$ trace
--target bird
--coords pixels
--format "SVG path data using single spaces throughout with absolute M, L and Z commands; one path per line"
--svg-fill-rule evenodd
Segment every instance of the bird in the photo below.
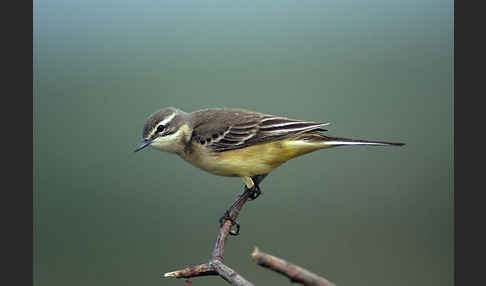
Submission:
M 327 135 L 328 130 L 323 128 L 331 124 L 327 122 L 320 122 L 292 119 L 282 116 L 272 115 L 244 109 L 230 108 L 210 108 L 187 112 L 174 107 L 165 107 L 154 112 L 146 119 L 142 132 L 142 141 L 135 151 L 135 153 L 149 146 L 157 150 L 176 154 L 189 163 L 203 170 L 215 175 L 242 178 L 245 184 L 244 189 L 250 193 L 249 200 L 254 200 L 261 194 L 260 183 L 268 174 L 290 159 L 322 149 L 341 146 L 403 146 L 405 143 L 355 139 Z M 229 219 L 229 209 L 220 220 Z

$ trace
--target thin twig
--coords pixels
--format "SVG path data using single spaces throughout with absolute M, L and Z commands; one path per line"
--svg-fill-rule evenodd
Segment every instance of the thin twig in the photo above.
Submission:
M 324 278 L 317 275 L 311 272 L 296 265 L 289 263 L 284 260 L 266 253 L 261 252 L 256 247 L 252 254 L 252 259 L 258 264 L 265 267 L 282 274 L 286 276 L 293 282 L 299 283 L 303 285 L 310 286 L 333 286 L 335 285 Z
M 188 278 L 204 276 L 211 276 L 218 275 L 231 284 L 237 286 L 253 286 L 253 284 L 248 281 L 231 268 L 223 264 L 224 256 L 224 250 L 228 236 L 232 226 L 231 220 L 226 220 L 220 228 L 211 256 L 209 263 L 188 267 L 183 269 L 170 272 L 164 274 L 163 277 L 182 278 Z M 233 221 L 236 221 L 243 206 L 248 200 L 250 195 L 250 191 L 245 191 L 233 204 L 231 209 L 229 215 Z
M 232 222 L 230 220 L 226 220 L 222 226 L 219 231 L 211 257 L 212 260 L 218 260 L 222 262 L 224 259 L 224 250 L 227 239 L 232 226 Z M 244 205 L 248 200 L 251 192 L 245 190 L 238 198 L 233 204 L 231 209 L 229 215 L 235 222 L 238 217 L 239 213 Z
M 195 266 L 187 267 L 187 268 L 171 272 L 166 273 L 163 275 L 164 277 L 177 278 L 189 278 L 203 276 L 208 276 L 219 275 L 212 265 L 205 263 L 207 264 L 203 264 Z
M 248 281 L 235 271 L 224 264 L 221 261 L 215 260 L 210 263 L 212 264 L 221 277 L 232 285 L 241 286 L 253 286 L 255 285 Z

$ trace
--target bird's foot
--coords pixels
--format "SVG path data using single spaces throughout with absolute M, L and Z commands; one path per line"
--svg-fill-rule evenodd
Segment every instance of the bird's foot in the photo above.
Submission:
M 234 225 L 236 228 L 236 230 L 234 231 L 230 229 L 229 234 L 235 236 L 239 234 L 240 230 L 240 226 L 230 215 L 230 210 L 227 210 L 221 218 L 219 219 L 220 227 L 222 227 L 226 220 L 232 221 L 231 222 L 231 229 Z
M 248 200 L 253 200 L 259 197 L 262 193 L 259 186 L 256 183 L 252 188 L 248 188 L 245 184 L 244 189 L 244 193 L 240 195 L 238 199 L 229 209 L 225 211 L 224 215 L 219 219 L 220 227 L 222 227 L 224 223 L 228 220 L 231 222 L 231 228 L 235 227 L 236 229 L 234 231 L 230 228 L 229 234 L 234 236 L 239 235 L 240 229 L 240 224 L 235 221 L 236 220 L 232 218 L 230 214 L 233 209 L 235 206 L 242 198 L 247 192 L 249 193 L 248 198 Z
M 262 193 L 262 192 L 259 186 L 255 184 L 252 188 L 249 188 L 245 186 L 245 192 L 250 192 L 249 199 L 250 201 L 254 200 L 259 197 Z

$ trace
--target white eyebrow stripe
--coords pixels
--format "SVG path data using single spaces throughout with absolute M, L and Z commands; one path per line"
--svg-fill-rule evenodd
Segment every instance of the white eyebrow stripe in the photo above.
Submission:
M 152 135 L 156 132 L 157 128 L 161 125 L 166 125 L 168 123 L 175 117 L 176 113 L 175 112 L 157 124 L 152 130 L 147 138 L 151 138 Z
M 169 116 L 160 122 L 157 126 L 157 127 L 161 125 L 165 125 L 169 122 L 175 117 L 176 113 L 175 112 L 173 113 Z

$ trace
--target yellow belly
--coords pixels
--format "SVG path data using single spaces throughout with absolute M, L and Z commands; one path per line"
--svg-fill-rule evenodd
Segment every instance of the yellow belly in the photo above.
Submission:
M 219 152 L 212 152 L 200 145 L 194 144 L 194 148 L 192 153 L 184 157 L 186 161 L 204 170 L 217 175 L 226 176 L 253 176 L 263 174 L 267 174 L 285 162 L 290 159 L 325 147 L 322 143 L 309 142 L 297 140 L 289 140 L 266 143 L 229 151 Z

